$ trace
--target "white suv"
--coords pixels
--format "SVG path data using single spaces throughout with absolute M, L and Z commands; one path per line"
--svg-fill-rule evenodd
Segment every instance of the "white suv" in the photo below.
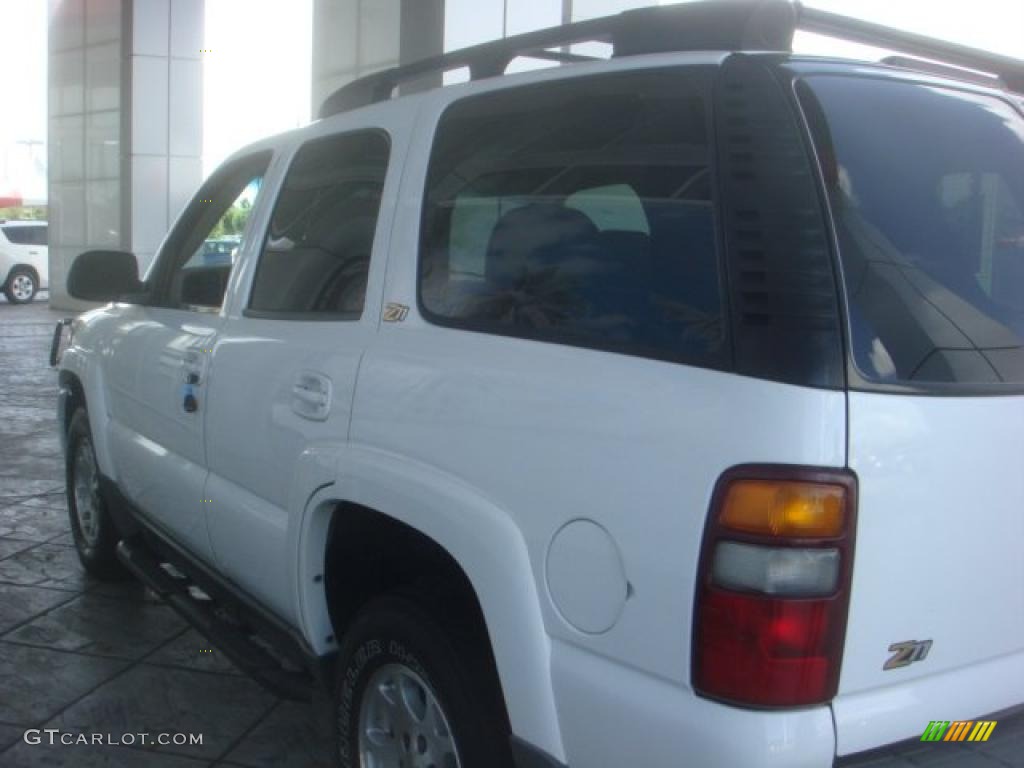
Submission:
M 92 251 L 77 259 L 67 280 L 72 295 L 114 302 L 76 319 L 59 368 L 71 524 L 82 560 L 93 573 L 114 576 L 125 565 L 210 635 L 246 669 L 277 690 L 303 697 L 314 683 L 332 693 L 340 766 L 828 766 L 906 739 L 918 740 L 930 721 L 998 720 L 1024 702 L 1024 480 L 1019 465 L 1024 415 L 1024 116 L 1003 83 L 1021 88 L 1024 64 L 870 27 L 887 44 L 973 68 L 937 74 L 902 67 L 802 58 L 786 52 L 796 24 L 864 40 L 865 24 L 772 2 L 677 5 L 536 33 L 361 79 L 332 96 L 317 123 L 241 150 L 203 183 L 140 282 L 131 254 Z M 249 210 L 235 261 L 204 262 L 205 242 Z M 472 82 L 391 99 L 401 82 L 465 65 Z M 570 62 L 564 67 L 500 77 L 509 59 L 521 54 Z M 569 45 L 594 38 L 614 45 L 614 59 L 589 61 Z
M 0 288 L 11 303 L 27 303 L 32 301 L 38 291 L 48 287 L 48 266 L 47 223 L 42 221 L 12 221 L 0 220 Z

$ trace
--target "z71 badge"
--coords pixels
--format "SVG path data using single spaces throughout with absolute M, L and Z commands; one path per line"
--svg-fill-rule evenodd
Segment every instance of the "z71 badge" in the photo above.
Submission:
M 906 641 L 894 643 L 887 649 L 894 654 L 883 664 L 883 670 L 888 670 L 906 666 L 914 662 L 923 661 L 928 654 L 932 645 L 933 640 L 923 641 Z
M 383 322 L 401 322 L 405 320 L 408 313 L 409 307 L 398 303 L 389 303 L 385 305 L 382 315 Z

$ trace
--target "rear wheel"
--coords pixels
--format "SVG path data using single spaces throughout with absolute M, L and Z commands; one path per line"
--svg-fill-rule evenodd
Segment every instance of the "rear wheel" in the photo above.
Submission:
M 371 601 L 354 620 L 340 650 L 335 705 L 336 754 L 341 768 L 503 768 L 511 765 L 508 735 L 491 703 L 495 700 L 482 675 L 473 673 L 472 650 L 452 640 L 423 608 L 423 601 L 403 596 L 388 596 Z
M 31 302 L 38 290 L 38 282 L 36 276 L 31 270 L 24 268 L 16 268 L 10 272 L 4 291 L 9 302 L 19 304 Z
M 127 574 L 116 555 L 116 549 L 119 538 L 100 486 L 100 477 L 86 411 L 79 407 L 73 414 L 68 431 L 66 462 L 66 490 L 72 536 L 82 564 L 91 575 L 104 580 L 118 580 L 126 578 Z

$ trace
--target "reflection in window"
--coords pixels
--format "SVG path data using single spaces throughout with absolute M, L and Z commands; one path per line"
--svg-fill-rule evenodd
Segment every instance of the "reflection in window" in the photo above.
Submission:
M 253 205 L 261 187 L 263 177 L 255 177 L 247 183 L 242 191 L 221 216 L 202 243 L 185 264 L 185 268 L 209 266 L 230 266 L 235 262 L 245 226 L 251 214 Z
M 263 176 L 270 161 L 271 153 L 264 151 L 234 161 L 218 169 L 203 185 L 170 234 L 157 258 L 155 282 L 166 306 L 204 312 L 217 311 L 222 305 L 234 258 L 241 247 L 241 236 L 255 203 Z
M 816 76 L 801 86 L 801 97 L 809 117 L 835 215 L 848 300 L 854 361 L 861 373 L 871 379 L 890 382 L 991 383 L 1024 381 L 1024 121 L 1012 107 L 993 97 L 921 85 L 868 79 Z
M 269 231 L 257 269 L 250 304 L 251 311 L 277 313 L 320 313 L 355 319 L 362 313 L 377 220 L 389 155 L 389 142 L 384 134 L 375 130 L 309 141 L 299 151 L 288 172 L 274 210 Z
M 708 177 L 709 151 L 702 87 L 691 78 L 672 70 L 522 88 L 468 100 L 451 107 L 441 121 L 429 172 L 421 254 L 421 301 L 434 320 L 481 330 L 712 365 L 722 363 L 724 347 L 712 201 Z

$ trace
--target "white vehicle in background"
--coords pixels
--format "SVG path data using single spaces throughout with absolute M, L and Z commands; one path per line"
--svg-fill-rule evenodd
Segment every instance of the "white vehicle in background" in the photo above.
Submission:
M 878 763 L 875 749 L 917 748 L 930 721 L 998 722 L 992 740 L 1019 735 L 1024 718 L 1024 259 L 1024 118 L 1012 92 L 1024 90 L 1024 63 L 778 2 L 683 3 L 545 30 L 364 77 L 334 92 L 313 125 L 245 147 L 210 176 L 176 222 L 142 281 L 133 254 L 93 250 L 74 261 L 66 284 L 72 297 L 112 303 L 74 319 L 63 356 L 55 336 L 71 527 L 82 563 L 99 577 L 131 571 L 199 627 L 244 669 L 288 696 L 327 690 L 342 768 L 821 768 Z M 948 62 L 869 63 L 796 56 L 790 49 L 796 26 Z M 256 188 L 235 259 L 202 255 L 229 210 Z M 402 83 L 464 66 L 472 82 L 391 98 Z M 566 62 L 568 66 L 504 76 L 505 65 L 521 54 Z M 948 745 L 927 745 L 901 764 L 949 761 Z M 574 50 L 583 40 L 611 44 L 615 57 L 592 61 Z
M 31 302 L 37 292 L 48 288 L 48 240 L 47 221 L 10 221 L 0 220 L 0 287 L 9 301 L 18 304 Z

